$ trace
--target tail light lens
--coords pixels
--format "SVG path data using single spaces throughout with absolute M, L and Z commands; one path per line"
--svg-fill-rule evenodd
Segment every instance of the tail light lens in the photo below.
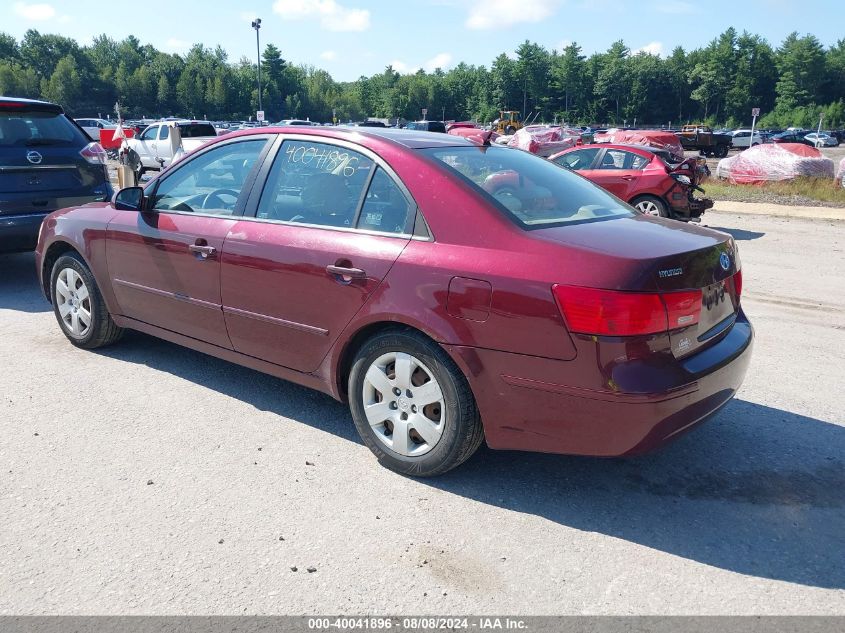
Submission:
M 699 321 L 702 303 L 701 290 L 660 293 L 638 293 L 560 285 L 554 285 L 552 291 L 570 330 L 576 333 L 613 336 L 629 336 L 655 334 L 693 325 Z
M 100 144 L 96 142 L 92 142 L 80 151 L 80 155 L 88 162 L 92 164 L 97 164 L 106 165 L 107 153 Z
M 741 296 L 742 288 L 742 271 L 738 270 L 733 277 L 733 280 L 737 302 L 738 302 Z

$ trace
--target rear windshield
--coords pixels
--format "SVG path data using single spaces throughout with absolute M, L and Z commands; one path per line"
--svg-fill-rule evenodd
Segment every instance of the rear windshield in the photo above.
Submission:
M 46 112 L 12 112 L 0 111 L 0 147 L 28 147 L 44 145 L 83 145 L 89 142 L 83 135 L 81 131 L 61 114 Z
M 178 125 L 182 138 L 187 138 L 216 136 L 216 132 L 212 124 L 180 124 Z
M 479 146 L 475 147 L 462 146 L 420 150 L 435 159 L 446 169 L 457 175 L 525 229 L 540 228 L 632 216 L 636 213 L 626 204 L 585 179 L 549 161 L 526 152 L 508 148 Z

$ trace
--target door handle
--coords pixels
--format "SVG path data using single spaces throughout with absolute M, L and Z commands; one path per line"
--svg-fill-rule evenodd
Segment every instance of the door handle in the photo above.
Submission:
M 365 271 L 363 269 L 333 265 L 328 265 L 326 268 L 327 273 L 333 276 L 344 278 L 348 278 L 350 281 L 354 279 L 363 279 L 367 276 Z
M 204 245 L 193 244 L 188 246 L 189 250 L 195 253 L 200 254 L 203 259 L 205 259 L 212 255 L 216 254 L 216 248 L 212 246 Z
M 623 177 L 622 175 L 622 179 L 626 181 L 631 181 L 635 179 L 635 176 L 628 175 L 624 175 Z

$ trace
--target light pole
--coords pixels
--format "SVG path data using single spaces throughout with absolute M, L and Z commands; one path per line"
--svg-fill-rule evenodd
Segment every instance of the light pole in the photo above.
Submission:
M 258 109 L 259 111 L 263 110 L 261 93 L 260 68 L 261 59 L 260 58 L 260 54 L 259 31 L 261 27 L 261 18 L 256 18 L 251 25 L 256 31 L 257 66 L 258 101 Z

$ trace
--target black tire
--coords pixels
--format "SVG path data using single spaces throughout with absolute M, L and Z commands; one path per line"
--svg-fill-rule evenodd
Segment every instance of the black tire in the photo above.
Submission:
M 511 135 L 515 134 L 517 130 L 514 126 L 510 125 L 508 125 L 505 129 L 505 134 L 507 135 Z
M 93 349 L 109 345 L 115 342 L 122 336 L 123 330 L 114 323 L 103 299 L 93 275 L 81 257 L 75 253 L 68 253 L 58 258 L 53 266 L 50 277 L 50 294 L 55 316 L 63 333 L 73 345 L 85 349 Z M 58 296 L 57 285 L 60 276 L 67 268 L 76 272 L 87 291 L 87 299 L 79 300 L 79 311 L 86 309 L 91 318 L 87 329 L 76 334 L 62 316 L 61 311 L 65 302 L 64 298 Z M 75 284 L 73 291 L 79 289 Z
M 420 333 L 408 329 L 387 331 L 370 338 L 359 350 L 352 366 L 348 383 L 348 394 L 353 420 L 364 443 L 376 456 L 382 465 L 401 474 L 419 477 L 437 476 L 444 473 L 466 461 L 483 442 L 483 428 L 472 391 L 464 375 L 442 348 Z M 390 449 L 378 436 L 368 421 L 364 408 L 364 388 L 366 373 L 377 359 L 390 353 L 407 353 L 426 365 L 441 389 L 445 411 L 444 426 L 441 437 L 428 452 L 419 456 L 405 456 Z
M 645 214 L 667 218 L 670 217 L 668 206 L 666 204 L 663 200 L 655 196 L 647 195 L 642 195 L 631 200 L 630 204 L 636 208 L 641 212 Z M 647 211 L 645 208 L 652 209 L 656 208 L 656 212 Z
M 718 158 L 723 158 L 728 155 L 728 151 L 729 149 L 727 145 L 719 144 L 721 145 L 717 145 L 715 152 L 715 156 Z

